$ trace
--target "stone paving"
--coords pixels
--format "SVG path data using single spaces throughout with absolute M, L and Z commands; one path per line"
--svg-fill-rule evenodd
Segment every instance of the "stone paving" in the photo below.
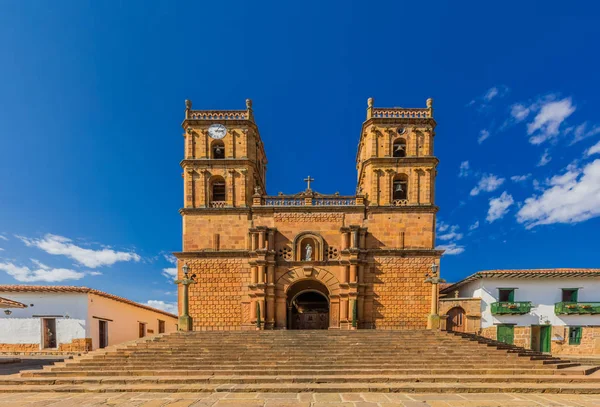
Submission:
M 391 393 L 165 393 L 113 393 L 91 394 L 55 393 L 9 393 L 0 395 L 0 407 L 37 406 L 71 407 L 78 406 L 115 406 L 124 407 L 128 406 L 157 407 L 222 407 L 226 406 L 255 407 L 431 407 L 484 407 L 507 406 L 519 407 L 538 406 L 600 406 L 600 395 L 534 394 L 506 394 L 502 393 L 474 394 L 413 394 Z

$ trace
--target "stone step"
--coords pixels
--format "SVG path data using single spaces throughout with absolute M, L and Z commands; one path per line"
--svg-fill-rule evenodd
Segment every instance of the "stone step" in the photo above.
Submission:
M 91 384 L 193 384 L 199 383 L 232 384 L 267 383 L 344 383 L 356 381 L 366 383 L 384 383 L 388 382 L 397 383 L 411 382 L 430 383 L 509 383 L 515 380 L 512 375 L 499 375 L 484 377 L 477 375 L 362 375 L 355 376 L 336 374 L 313 374 L 305 375 L 279 375 L 251 377 L 232 375 L 200 375 L 192 377 L 187 376 L 157 377 L 153 376 L 117 377 L 107 375 L 95 377 L 49 378 L 12 378 L 0 379 L 0 386 L 14 385 L 18 384 L 27 385 L 38 385 Z M 555 376 L 521 375 L 518 383 L 596 383 L 600 385 L 600 377 L 589 377 L 581 375 L 573 377 L 561 376 Z
M 600 394 L 600 386 L 596 383 L 458 383 L 409 383 L 387 382 L 381 383 L 349 382 L 347 383 L 291 383 L 239 384 L 157 384 L 91 385 L 87 384 L 69 385 L 12 385 L 0 386 L 0 393 L 68 392 L 73 393 L 146 392 L 174 393 L 179 392 L 191 393 L 198 392 L 223 392 L 300 393 L 307 392 L 324 393 L 375 392 L 424 393 L 525 393 Z
M 208 370 L 187 370 L 181 369 L 165 370 L 155 369 L 153 370 L 123 371 L 114 370 L 82 371 L 63 371 L 59 372 L 49 371 L 23 371 L 20 377 L 57 377 L 104 376 L 108 375 L 115 376 L 195 376 L 200 375 Z M 552 375 L 552 370 L 531 369 L 491 368 L 487 369 L 469 368 L 463 368 L 457 369 L 447 368 L 427 369 L 414 368 L 410 369 L 395 369 L 394 374 L 417 374 L 440 375 L 468 373 L 474 375 L 499 375 L 503 374 L 518 375 L 536 374 L 541 375 Z M 231 370 L 234 374 L 238 372 L 243 372 L 243 368 L 239 370 Z M 208 369 L 211 373 L 222 373 L 222 371 L 216 371 Z M 282 371 L 276 371 L 272 374 L 280 374 Z M 256 371 L 246 372 L 252 375 Z M 338 373 L 345 373 L 345 371 L 338 371 Z
M 514 372 L 514 374 L 527 374 L 550 375 L 555 374 L 555 370 L 551 369 L 535 368 L 536 369 L 506 366 L 498 367 L 476 367 L 460 368 L 450 367 L 446 368 L 402 367 L 378 367 L 374 366 L 349 368 L 313 367 L 308 366 L 284 367 L 242 367 L 238 366 L 216 367 L 206 367 L 195 369 L 184 367 L 173 368 L 161 366 L 160 372 L 170 371 L 179 372 L 184 372 L 188 375 L 205 375 L 209 374 L 230 375 L 252 375 L 307 374 L 313 373 L 324 374 L 407 374 L 415 373 L 426 374 L 433 372 L 440 372 L 456 374 L 474 372 L 495 372 L 496 374 Z M 46 370 L 24 371 L 22 377 L 32 377 L 37 374 L 47 377 L 61 373 L 77 374 L 88 373 L 96 373 L 111 372 L 116 375 L 121 374 L 139 375 L 141 372 L 157 370 L 150 368 L 128 369 L 118 369 L 114 367 L 110 369 L 90 369 L 85 371 L 66 368 Z M 574 374 L 578 369 L 573 369 L 570 374 Z

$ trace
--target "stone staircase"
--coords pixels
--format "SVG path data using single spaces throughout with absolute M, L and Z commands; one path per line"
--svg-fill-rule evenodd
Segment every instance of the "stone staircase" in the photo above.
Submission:
M 179 332 L 138 341 L 97 351 L 38 370 L 26 371 L 12 377 L 0 378 L 0 392 L 119 392 L 123 391 L 150 392 L 407 392 L 529 392 L 600 393 L 600 376 L 592 374 L 598 367 L 587 367 L 580 364 L 473 336 L 431 331 L 390 331 L 358 330 L 354 331 L 257 331 L 235 332 Z

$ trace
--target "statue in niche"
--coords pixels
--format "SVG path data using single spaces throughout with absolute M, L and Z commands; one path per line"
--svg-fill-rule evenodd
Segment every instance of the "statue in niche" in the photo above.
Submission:
M 309 242 L 309 244 L 307 244 L 305 251 L 305 261 L 311 261 L 312 259 L 312 247 Z

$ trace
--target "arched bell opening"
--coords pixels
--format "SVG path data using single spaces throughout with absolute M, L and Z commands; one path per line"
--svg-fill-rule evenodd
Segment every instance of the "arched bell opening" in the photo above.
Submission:
M 324 329 L 329 329 L 329 312 L 330 308 L 329 299 L 329 292 L 326 286 L 320 282 L 315 280 L 302 280 L 293 285 L 288 289 L 287 296 L 287 306 L 288 310 L 287 319 L 287 329 L 305 330 Z

